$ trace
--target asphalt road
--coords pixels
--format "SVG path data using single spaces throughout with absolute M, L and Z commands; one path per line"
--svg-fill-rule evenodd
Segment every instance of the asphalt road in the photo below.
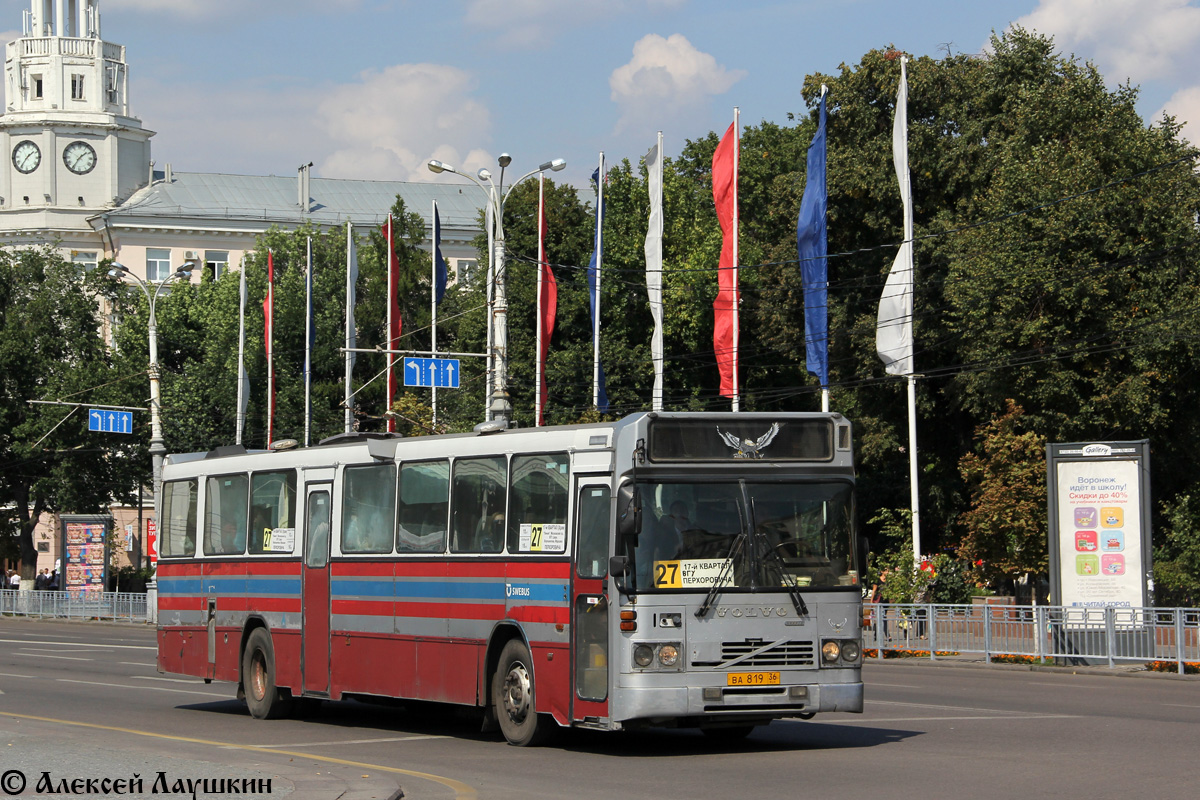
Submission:
M 45 772 L 60 789 L 63 781 L 141 778 L 144 796 L 157 797 L 201 779 L 271 780 L 271 797 L 356 800 L 393 797 L 400 788 L 408 798 L 558 799 L 871 797 L 886 798 L 1182 798 L 1196 795 L 1195 743 L 1200 742 L 1200 680 L 1159 676 L 895 662 L 867 664 L 867 713 L 823 715 L 809 722 L 778 722 L 733 745 L 715 743 L 689 730 L 616 735 L 566 730 L 547 748 L 514 748 L 478 730 L 478 720 L 446 707 L 394 708 L 346 702 L 322 704 L 302 719 L 255 721 L 233 697 L 235 687 L 156 673 L 153 628 L 1 618 L 0 628 L 0 799 L 24 778 L 24 796 L 34 796 Z M 199 797 L 231 796 L 200 791 Z

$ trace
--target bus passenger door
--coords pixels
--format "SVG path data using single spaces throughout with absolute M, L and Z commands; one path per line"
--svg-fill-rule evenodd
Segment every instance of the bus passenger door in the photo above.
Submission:
M 572 721 L 604 719 L 608 717 L 608 697 L 609 605 L 605 590 L 608 567 L 610 528 L 610 478 L 604 477 L 581 477 L 578 481 L 575 514 L 575 555 L 572 579 Z
M 330 639 L 330 585 L 329 570 L 331 511 L 331 484 L 311 484 L 307 485 L 304 524 L 304 559 L 302 589 L 302 668 L 304 693 L 329 694 Z

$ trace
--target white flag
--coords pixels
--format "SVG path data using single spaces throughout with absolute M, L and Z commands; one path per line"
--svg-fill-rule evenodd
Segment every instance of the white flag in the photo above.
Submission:
M 907 132 L 907 105 L 906 58 L 901 57 L 901 77 L 897 96 L 893 135 L 893 155 L 903 206 L 904 239 L 887 278 L 878 309 L 877 322 L 877 350 L 888 374 L 903 375 L 913 374 L 913 333 L 912 328 L 914 271 L 913 258 L 913 224 L 912 197 L 908 161 Z
M 652 410 L 662 410 L 663 398 L 663 357 L 662 247 L 663 233 L 662 190 L 663 186 L 662 136 L 660 131 L 657 143 L 650 149 L 645 158 L 650 206 L 649 222 L 645 245 L 646 276 L 648 292 L 649 306 L 654 322 L 651 345 L 651 353 L 654 369 L 654 380 L 652 394 Z

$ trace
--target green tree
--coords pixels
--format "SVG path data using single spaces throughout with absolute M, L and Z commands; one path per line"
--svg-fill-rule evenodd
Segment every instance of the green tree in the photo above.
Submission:
M 29 401 L 59 400 L 89 404 L 115 404 L 121 383 L 144 378 L 144 373 L 114 372 L 96 319 L 100 303 L 114 291 L 114 282 L 99 271 L 85 272 L 48 247 L 35 249 L 0 249 L 0 462 L 0 540 L 7 556 L 19 556 L 22 580 L 34 580 L 37 554 L 33 540 L 34 529 L 42 512 L 99 513 L 114 497 L 130 502 L 136 489 L 134 441 L 109 434 L 89 433 L 86 410 L 50 405 L 30 405 Z
M 1156 605 L 1193 608 L 1200 607 L 1200 504 L 1191 491 L 1179 495 L 1172 501 L 1162 502 L 1163 529 L 1159 537 L 1161 544 L 1154 549 L 1153 573 L 1155 582 L 1154 601 Z
M 960 545 L 960 555 L 972 565 L 971 573 L 979 579 L 992 583 L 1045 573 L 1048 567 L 1047 539 L 1045 438 L 1027 427 L 1023 409 L 1008 399 L 1006 411 L 978 429 L 976 451 L 964 455 L 959 466 L 970 491 L 970 508 L 960 516 L 965 532 Z

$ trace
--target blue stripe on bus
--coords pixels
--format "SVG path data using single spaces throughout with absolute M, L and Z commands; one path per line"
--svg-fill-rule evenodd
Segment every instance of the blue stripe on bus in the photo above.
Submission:
M 527 600 L 552 603 L 565 601 L 564 584 L 545 584 L 516 581 L 510 582 L 468 582 L 416 581 L 406 580 L 395 584 L 390 581 L 335 580 L 331 581 L 331 594 L 335 597 L 355 597 L 402 598 L 409 600 L 433 600 L 468 599 L 500 602 L 506 599 Z
M 159 579 L 159 595 L 199 595 L 208 593 L 300 596 L 301 580 L 293 577 L 279 578 L 211 577 L 197 578 L 179 578 Z

